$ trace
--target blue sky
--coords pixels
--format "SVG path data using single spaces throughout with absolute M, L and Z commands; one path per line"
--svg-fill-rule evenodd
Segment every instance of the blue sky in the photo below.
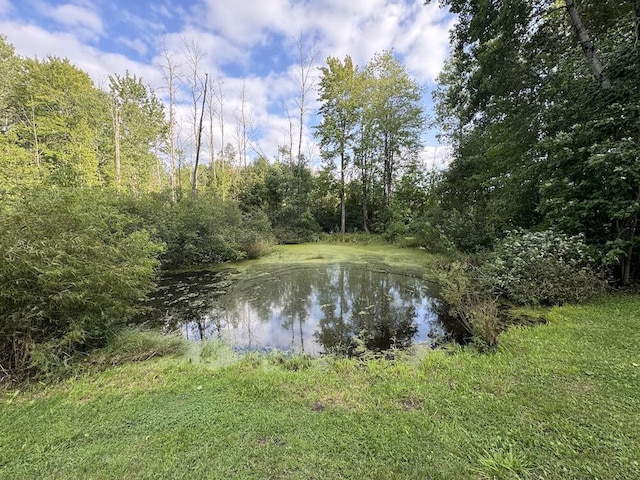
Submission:
M 285 105 L 293 115 L 299 88 L 296 83 L 296 67 L 299 57 L 296 40 L 300 41 L 307 55 L 315 44 L 317 51 L 315 66 L 323 66 L 328 56 L 343 57 L 350 54 L 357 65 L 365 65 L 375 52 L 392 49 L 418 83 L 424 86 L 426 112 L 432 114 L 431 94 L 436 77 L 448 53 L 449 30 L 454 22 L 452 16 L 434 4 L 424 6 L 422 0 L 202 0 L 196 1 L 104 0 L 0 0 L 0 31 L 15 48 L 19 55 L 40 58 L 50 55 L 69 58 L 75 65 L 89 73 L 98 86 L 105 87 L 109 75 L 128 72 L 138 75 L 162 97 L 166 94 L 161 70 L 163 42 L 176 64 L 186 73 L 185 42 L 196 42 L 204 54 L 200 69 L 223 80 L 225 132 L 225 143 L 233 142 L 236 119 L 241 105 L 241 88 L 245 86 L 245 108 L 256 124 L 256 133 L 251 142 L 255 150 L 274 158 L 278 145 L 287 144 L 289 126 Z M 434 129 L 425 134 L 424 159 L 430 163 L 442 163 L 447 149 L 436 142 Z M 303 150 L 308 158 L 318 163 L 319 156 L 310 131 L 316 119 L 310 113 L 303 131 Z M 176 109 L 183 132 L 188 132 L 186 122 L 190 115 L 186 97 Z M 188 134 L 182 133 L 185 148 L 190 141 Z M 316 108 L 314 92 L 308 107 Z M 220 135 L 217 124 L 213 136 Z

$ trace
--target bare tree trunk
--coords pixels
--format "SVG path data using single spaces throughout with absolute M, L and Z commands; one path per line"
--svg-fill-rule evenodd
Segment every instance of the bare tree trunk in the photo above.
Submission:
M 191 112 L 192 116 L 191 121 L 193 141 L 197 151 L 198 145 L 198 138 L 199 134 L 198 117 L 199 116 L 198 107 L 203 96 L 202 91 L 203 85 L 198 70 L 201 62 L 205 56 L 200 47 L 197 41 L 192 39 L 189 43 L 184 39 L 185 49 L 185 53 L 190 69 L 189 82 L 191 97 Z M 192 183 L 192 193 L 195 197 L 195 193 L 193 193 L 195 183 Z M 197 164 L 194 169 L 194 173 L 197 169 Z
M 194 167 L 192 185 L 192 197 L 195 198 L 197 194 L 197 181 L 198 167 L 202 140 L 203 120 L 205 108 L 205 105 L 207 94 L 208 76 L 209 75 L 205 73 L 204 91 L 202 97 L 202 106 L 200 111 L 200 115 L 196 139 L 196 150 Z
M 166 81 L 169 95 L 169 130 L 168 134 L 169 146 L 170 185 L 172 202 L 176 203 L 177 199 L 176 192 L 176 172 L 175 149 L 175 111 L 174 107 L 176 92 L 175 82 L 178 77 L 177 66 L 173 61 L 172 57 L 168 51 L 163 38 L 163 55 L 165 62 L 161 67 L 164 79 Z
M 209 94 L 207 98 L 208 108 L 209 134 L 209 144 L 210 166 L 212 182 L 217 184 L 216 175 L 216 161 L 215 146 L 213 126 L 215 114 L 214 104 L 213 100 L 214 98 L 213 93 L 213 81 L 209 78 Z
M 34 158 L 36 166 L 39 170 L 41 162 L 40 159 L 39 144 L 39 140 L 37 128 L 37 124 L 35 118 L 35 108 L 32 104 L 31 111 L 31 124 L 33 133 L 34 141 Z
M 223 152 L 225 147 L 224 128 L 224 97 L 223 86 L 224 82 L 221 74 L 219 72 L 216 78 L 217 88 L 217 92 L 216 97 L 220 106 L 219 115 L 219 122 L 221 137 L 220 145 L 222 154 L 221 153 L 221 157 L 222 167 L 224 167 L 224 154 Z
M 391 143 L 388 132 L 384 132 L 384 169 L 383 173 L 384 179 L 383 178 L 384 188 L 384 195 L 385 205 L 389 207 L 390 203 L 392 186 L 393 172 L 393 152 L 390 143 Z
M 121 118 L 121 114 L 120 110 L 118 106 L 114 100 L 114 105 L 112 107 L 112 116 L 114 131 L 114 138 L 115 160 L 115 166 L 116 184 L 119 186 L 121 183 L 121 167 L 120 134 Z
M 236 125 L 236 139 L 238 146 L 239 162 L 243 168 L 247 166 L 247 152 L 250 141 L 254 134 L 254 122 L 252 110 L 247 108 L 246 93 L 246 79 L 243 83 L 240 91 L 241 103 L 240 109 L 235 111 Z
M 362 159 L 362 173 L 361 177 L 362 185 L 362 206 L 363 224 L 363 228 L 366 233 L 369 233 L 368 222 L 368 187 L 367 164 L 367 158 L 365 152 Z
M 340 192 L 341 212 L 341 232 L 342 234 L 346 233 L 346 203 L 345 180 L 345 174 L 346 160 L 345 156 L 344 145 L 342 145 L 341 152 L 341 188 Z
M 244 79 L 243 82 L 241 92 L 241 126 L 242 132 L 241 136 L 242 142 L 242 150 L 241 154 L 242 166 L 245 167 L 247 166 L 247 127 L 246 110 L 245 112 L 246 104 L 246 82 Z
M 565 0 L 566 7 L 572 24 L 577 32 L 581 47 L 586 56 L 589 63 L 590 67 L 599 83 L 601 87 L 608 88 L 611 86 L 610 82 L 604 71 L 604 68 L 600 59 L 597 54 L 595 47 L 583 23 L 575 5 L 574 0 Z
M 293 123 L 292 118 L 290 114 L 288 106 L 285 103 L 284 106 L 285 112 L 287 116 L 289 128 L 288 132 L 289 136 L 289 146 L 288 144 L 289 152 L 289 166 L 293 166 L 294 162 L 293 157 Z
M 312 68 L 318 54 L 318 49 L 315 42 L 306 56 L 305 54 L 301 38 L 295 40 L 298 51 L 298 85 L 300 89 L 300 95 L 296 100 L 299 115 L 297 156 L 296 160 L 300 166 L 303 160 L 302 151 L 302 145 L 304 125 L 304 120 L 308 110 L 306 103 L 307 98 L 314 86 L 315 82 L 311 76 Z

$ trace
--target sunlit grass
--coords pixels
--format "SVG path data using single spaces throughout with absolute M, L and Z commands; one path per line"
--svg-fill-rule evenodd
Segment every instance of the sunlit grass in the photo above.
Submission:
M 334 358 L 308 359 L 277 353 L 236 356 L 222 343 L 212 342 L 182 356 L 152 357 L 149 361 L 128 362 L 90 372 L 62 383 L 3 390 L 0 416 L 0 478 L 319 478 L 505 478 L 544 479 L 640 478 L 638 455 L 640 448 L 640 296 L 612 296 L 589 305 L 554 308 L 548 315 L 548 325 L 509 328 L 495 353 L 482 355 L 470 349 L 453 348 L 448 351 L 420 350 L 392 361 L 366 356 L 361 360 Z

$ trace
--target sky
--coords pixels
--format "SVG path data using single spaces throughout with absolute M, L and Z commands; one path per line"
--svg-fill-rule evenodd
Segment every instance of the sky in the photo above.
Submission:
M 109 75 L 130 73 L 142 78 L 161 98 L 166 99 L 167 90 L 160 65 L 164 63 L 163 46 L 186 77 L 189 68 L 184 45 L 196 43 L 204 55 L 199 70 L 221 79 L 224 97 L 225 143 L 234 143 L 235 123 L 241 108 L 241 90 L 245 89 L 245 111 L 253 120 L 256 126 L 249 156 L 254 158 L 259 152 L 275 159 L 279 145 L 288 145 L 289 123 L 286 111 L 294 116 L 300 89 L 297 79 L 301 50 L 307 58 L 315 47 L 317 52 L 311 73 L 317 79 L 328 56 L 343 58 L 349 54 L 356 65 L 363 66 L 378 52 L 389 49 L 403 63 L 414 80 L 424 88 L 423 102 L 428 116 L 434 115 L 431 94 L 435 86 L 435 80 L 448 54 L 449 31 L 455 19 L 435 2 L 425 6 L 422 0 L 143 0 L 0 0 L 0 32 L 21 56 L 43 58 L 49 55 L 65 58 L 89 74 L 98 87 L 107 88 Z M 305 118 L 303 152 L 312 165 L 320 163 L 319 152 L 312 137 L 312 127 L 319 121 L 313 113 L 319 106 L 316 92 L 307 100 L 311 112 Z M 424 135 L 425 146 L 422 157 L 427 165 L 444 166 L 447 161 L 448 148 L 437 141 L 437 129 L 431 128 Z M 187 120 L 190 116 L 189 93 L 182 89 L 176 110 L 183 144 L 188 149 L 189 140 Z M 220 130 L 216 127 L 214 137 L 220 138 Z

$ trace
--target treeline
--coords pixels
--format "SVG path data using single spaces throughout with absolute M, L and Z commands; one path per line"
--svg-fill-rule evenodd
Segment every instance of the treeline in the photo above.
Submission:
M 460 17 L 452 33 L 452 53 L 441 74 L 436 94 L 438 119 L 453 150 L 453 160 L 438 187 L 437 206 L 427 216 L 458 248 L 472 252 L 491 248 L 511 231 L 521 228 L 535 231 L 549 229 L 571 235 L 583 235 L 586 242 L 595 247 L 599 260 L 613 269 L 615 278 L 624 285 L 640 276 L 639 232 L 640 192 L 640 2 L 629 0 L 495 1 L 441 0 L 441 4 Z
M 421 188 L 432 178 L 419 168 L 420 133 L 424 120 L 419 105 L 420 91 L 399 62 L 388 52 L 378 55 L 364 69 L 350 68 L 360 79 L 356 108 L 359 120 L 347 140 L 339 175 L 330 146 L 333 133 L 324 123 L 318 130 L 325 162 L 320 170 L 312 170 L 301 151 L 301 134 L 287 146 L 279 146 L 278 158 L 247 160 L 249 112 L 238 112 L 235 144 L 214 140 L 212 124 L 222 113 L 224 92 L 221 79 L 214 80 L 195 69 L 201 54 L 195 44 L 186 49 L 192 62 L 193 145 L 188 146 L 176 135 L 174 62 L 165 51 L 165 77 L 172 93 L 166 105 L 142 79 L 130 74 L 110 76 L 104 88 L 97 88 L 87 74 L 63 58 L 20 58 L 4 38 L 0 38 L 0 293 L 0 363 L 2 372 L 20 376 L 46 373 L 69 363 L 75 354 L 101 346 L 135 315 L 141 300 L 153 289 L 159 268 L 183 268 L 262 256 L 274 242 L 315 241 L 322 232 L 369 230 L 380 234 L 396 223 L 395 235 L 406 233 L 406 226 L 421 215 L 420 205 L 427 192 Z M 322 92 L 324 104 L 333 102 L 339 90 Z M 329 69 L 322 84 L 338 84 Z M 340 112 L 326 107 L 324 119 Z M 311 95 L 310 85 L 302 83 L 304 95 Z M 373 129 L 385 132 L 374 139 Z M 410 115 L 411 127 L 403 126 Z

